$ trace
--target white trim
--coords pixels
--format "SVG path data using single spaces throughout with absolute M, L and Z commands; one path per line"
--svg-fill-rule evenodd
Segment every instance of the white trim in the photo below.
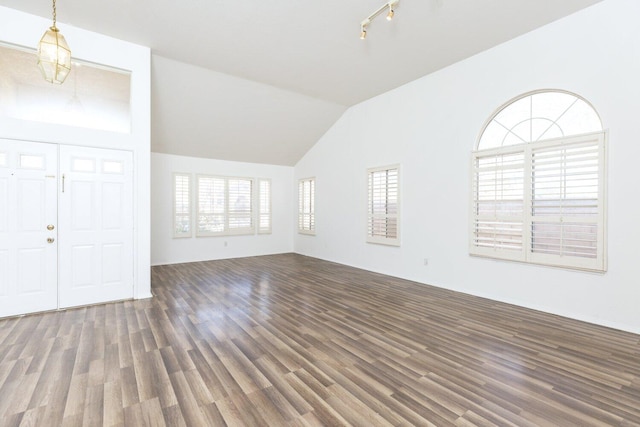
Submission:
M 401 173 L 401 167 L 399 163 L 391 165 L 369 168 L 366 170 L 367 194 L 367 203 L 365 227 L 366 242 L 368 243 L 392 246 L 400 246 L 401 240 Z M 396 214 L 391 214 L 375 215 L 371 212 L 370 199 L 372 189 L 370 179 L 372 174 L 379 172 L 387 172 L 396 170 L 396 185 L 397 189 L 396 198 Z M 396 237 L 374 236 L 370 234 L 369 224 L 372 217 L 384 219 L 396 219 Z M 386 208 L 386 200 L 385 205 Z

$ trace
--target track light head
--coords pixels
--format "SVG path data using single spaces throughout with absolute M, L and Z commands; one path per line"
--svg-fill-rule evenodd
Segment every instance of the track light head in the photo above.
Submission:
M 366 32 L 366 27 L 363 26 L 361 29 L 360 39 L 362 40 L 366 39 L 367 31 Z
M 394 15 L 394 10 L 390 5 L 389 11 L 386 18 L 389 22 L 390 21 L 393 19 Z

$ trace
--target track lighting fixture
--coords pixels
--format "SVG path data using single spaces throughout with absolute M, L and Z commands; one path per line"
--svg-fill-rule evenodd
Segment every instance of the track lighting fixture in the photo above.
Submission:
M 371 21 L 382 13 L 388 9 L 388 12 L 386 18 L 389 22 L 392 20 L 395 14 L 395 8 L 400 0 L 391 0 L 379 8 L 361 22 L 361 30 L 360 39 L 365 39 L 367 34 L 367 28 Z
M 372 21 L 368 18 L 361 22 L 361 30 L 360 39 L 364 40 L 365 39 L 367 35 L 367 30 L 366 32 L 367 27 L 371 22 Z

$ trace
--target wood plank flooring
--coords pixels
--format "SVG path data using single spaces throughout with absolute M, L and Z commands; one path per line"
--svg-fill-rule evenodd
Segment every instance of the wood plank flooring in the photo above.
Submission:
M 346 425 L 363 426 L 625 426 L 640 425 L 640 336 L 418 284 L 294 254 L 154 267 L 152 271 L 152 289 L 155 299 L 123 302 L 0 320 L 0 426 L 339 426 Z

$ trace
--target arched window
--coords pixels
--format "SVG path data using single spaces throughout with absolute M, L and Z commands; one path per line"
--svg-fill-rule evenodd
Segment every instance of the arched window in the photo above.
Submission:
M 605 230 L 605 135 L 600 118 L 594 108 L 580 96 L 564 91 L 555 90 L 527 93 L 505 104 L 488 120 L 472 156 L 472 205 L 470 253 L 476 255 L 550 265 L 601 271 L 606 271 Z

